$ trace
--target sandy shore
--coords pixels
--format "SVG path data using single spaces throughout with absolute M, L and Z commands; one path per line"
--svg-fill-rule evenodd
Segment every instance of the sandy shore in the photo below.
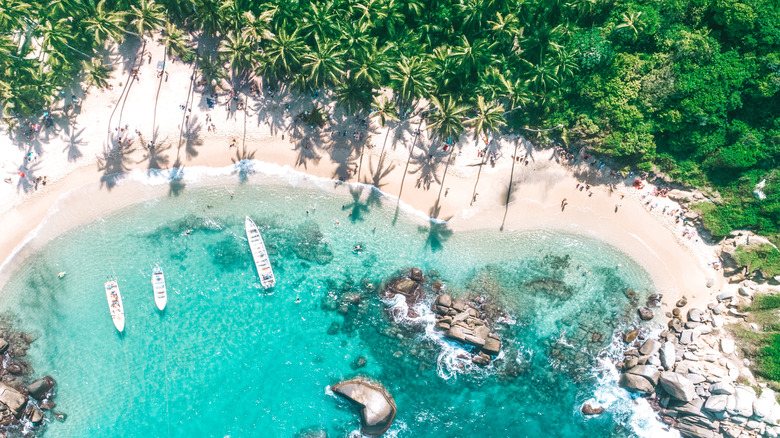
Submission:
M 23 258 L 26 251 L 18 252 L 48 215 L 55 214 L 63 195 L 72 200 L 81 197 L 104 213 L 138 201 L 141 190 L 117 180 L 113 174 L 137 170 L 181 168 L 183 173 L 195 166 L 226 167 L 247 158 L 273 163 L 316 176 L 374 184 L 390 196 L 401 196 L 401 200 L 426 214 L 446 221 L 455 230 L 480 228 L 518 230 L 542 228 L 563 230 L 601 239 L 629 255 L 649 272 L 668 306 L 685 293 L 693 305 L 709 303 L 721 286 L 722 277 L 707 264 L 716 260 L 714 249 L 694 237 L 683 236 L 683 228 L 662 213 L 662 207 L 675 208 L 667 198 L 642 198 L 645 193 L 606 175 L 580 160 L 568 167 L 558 163 L 551 150 L 536 150 L 520 136 L 497 139 L 489 147 L 500 155 L 494 166 L 483 165 L 474 200 L 472 196 L 479 169 L 478 146 L 468 131 L 459 141 L 444 183 L 440 184 L 449 152 L 428 141 L 426 132 L 416 140 L 413 133 L 420 119 L 390 124 L 390 133 L 370 118 L 365 127 L 351 115 L 345 115 L 324 96 L 316 98 L 296 96 L 284 90 L 246 96 L 246 111 L 236 109 L 237 101 L 221 95 L 212 109 L 199 87 L 191 85 L 192 65 L 167 62 L 166 75 L 156 78 L 156 68 L 164 53 L 160 45 L 148 44 L 152 62 L 145 55 L 138 80 L 131 80 L 130 69 L 114 71 L 113 90 L 93 90 L 82 100 L 80 114 L 70 118 L 55 114 L 56 125 L 31 140 L 17 133 L 13 139 L 5 131 L 0 139 L 0 174 L 13 182 L 0 184 L 0 227 L 8 232 L 0 233 L 0 260 L 7 260 L 13 253 Z M 322 130 L 294 122 L 294 116 L 316 105 L 327 107 L 333 117 Z M 82 216 L 69 210 L 74 226 L 94 219 L 94 208 Z M 31 238 L 36 247 L 54 236 L 54 229 Z M 580 182 L 575 175 L 591 184 L 590 192 L 575 188 Z M 521 156 L 528 155 L 528 164 L 512 159 L 516 149 Z M 35 186 L 35 178 L 46 175 L 48 184 Z M 367 137 L 373 146 L 364 148 L 361 161 L 361 145 Z M 405 169 L 410 149 L 415 143 L 410 166 Z M 646 199 L 659 206 L 649 213 Z M 709 278 L 717 279 L 712 288 L 705 287 Z M 116 146 L 130 138 L 131 146 Z M 153 140 L 152 150 L 143 146 Z

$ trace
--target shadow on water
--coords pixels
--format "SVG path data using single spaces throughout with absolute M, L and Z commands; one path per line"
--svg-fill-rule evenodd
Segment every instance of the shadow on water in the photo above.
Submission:
M 349 189 L 352 198 L 352 202 L 344 206 L 341 210 L 350 210 L 349 217 L 352 223 L 365 220 L 364 215 L 369 212 L 369 199 L 371 199 L 373 190 L 369 190 L 368 198 L 365 202 L 361 202 L 360 199 L 363 193 L 363 187 L 354 187 Z
M 183 181 L 184 173 L 184 169 L 180 161 L 178 159 L 174 164 L 174 165 L 170 172 L 169 181 L 169 196 L 173 196 L 177 197 L 182 193 L 186 186 L 186 185 Z
M 435 252 L 443 249 L 443 244 L 453 235 L 453 231 L 448 228 L 448 221 L 451 217 L 444 220 L 438 220 L 430 219 L 427 227 L 421 226 L 417 229 L 422 233 L 426 233 L 425 247 L 430 249 Z
M 255 157 L 256 151 L 249 151 L 244 147 L 240 148 L 236 147 L 236 156 L 232 160 L 235 169 L 233 173 L 237 175 L 240 182 L 245 183 L 248 181 L 248 177 L 256 172 L 253 161 Z

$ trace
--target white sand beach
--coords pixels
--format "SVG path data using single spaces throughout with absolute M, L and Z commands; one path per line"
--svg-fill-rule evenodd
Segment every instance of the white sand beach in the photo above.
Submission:
M 419 117 L 382 127 L 371 117 L 365 126 L 351 114 L 345 114 L 325 96 L 300 96 L 283 89 L 268 94 L 259 78 L 260 93 L 241 94 L 239 99 L 246 101 L 246 110 L 237 109 L 237 101 L 226 95 L 217 96 L 214 107 L 193 78 L 193 65 L 167 60 L 164 73 L 157 77 L 157 67 L 163 61 L 164 48 L 150 41 L 137 81 L 133 79 L 129 68 L 117 63 L 111 90 L 91 89 L 86 96 L 79 94 L 79 113 L 68 118 L 59 111 L 53 113 L 54 124 L 31 139 L 19 133 L 0 132 L 0 174 L 10 182 L 0 183 L 0 235 L 0 262 L 8 259 L 52 210 L 60 197 L 66 195 L 112 211 L 134 200 L 111 175 L 134 170 L 185 168 L 199 166 L 226 167 L 248 158 L 285 166 L 311 175 L 373 184 L 388 194 L 431 216 L 447 221 L 451 229 L 559 229 L 602 239 L 632 257 L 648 271 L 667 305 L 686 294 L 693 306 L 708 303 L 721 287 L 722 277 L 708 264 L 716 260 L 714 249 L 687 232 L 666 213 L 677 208 L 669 198 L 642 198 L 652 187 L 637 190 L 627 181 L 617 179 L 578 157 L 570 166 L 559 163 L 550 148 L 537 150 L 524 138 L 513 136 L 497 139 L 489 146 L 501 157 L 484 165 L 473 197 L 480 165 L 479 146 L 468 130 L 459 141 L 442 187 L 440 183 L 449 152 L 430 142 L 422 122 L 420 139 L 415 139 L 414 130 L 420 123 Z M 294 121 L 296 115 L 316 105 L 326 107 L 332 119 L 319 130 Z M 409 150 L 415 144 L 410 165 L 405 173 Z M 581 181 L 591 185 L 590 190 L 577 190 Z M 57 107 L 72 103 L 67 94 Z M 514 160 L 515 150 L 529 162 Z M 361 159 L 360 146 L 369 141 Z M 710 278 L 716 281 L 710 289 L 705 286 Z M 46 176 L 45 184 L 35 179 Z

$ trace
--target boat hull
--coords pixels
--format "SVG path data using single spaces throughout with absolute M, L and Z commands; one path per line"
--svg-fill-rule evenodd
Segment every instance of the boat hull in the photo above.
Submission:
M 264 289 L 268 289 L 274 287 L 276 281 L 273 272 L 262 237 L 256 224 L 247 216 L 245 220 L 245 228 L 250 248 L 261 283 Z
M 105 283 L 105 291 L 110 313 L 114 326 L 119 332 L 123 332 L 125 325 L 125 316 L 123 308 L 123 304 L 121 294 L 119 290 L 118 284 L 115 280 L 111 280 Z
M 152 282 L 155 304 L 159 311 L 163 311 L 167 304 L 167 289 L 164 276 L 162 269 L 158 267 L 153 270 L 151 282 Z

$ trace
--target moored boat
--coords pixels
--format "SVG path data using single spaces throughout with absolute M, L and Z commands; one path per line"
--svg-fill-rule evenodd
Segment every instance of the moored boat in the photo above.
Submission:
M 112 320 L 116 328 L 119 332 L 123 332 L 125 324 L 125 317 L 122 300 L 118 285 L 116 280 L 110 280 L 105 283 L 106 296 Z
M 263 240 L 258 228 L 251 218 L 247 216 L 245 220 L 245 228 L 250 248 L 261 283 L 265 289 L 269 289 L 275 285 L 275 279 Z
M 155 304 L 160 311 L 164 310 L 166 306 L 167 302 L 167 290 L 162 268 L 160 267 L 154 267 L 151 280 L 153 288 Z

